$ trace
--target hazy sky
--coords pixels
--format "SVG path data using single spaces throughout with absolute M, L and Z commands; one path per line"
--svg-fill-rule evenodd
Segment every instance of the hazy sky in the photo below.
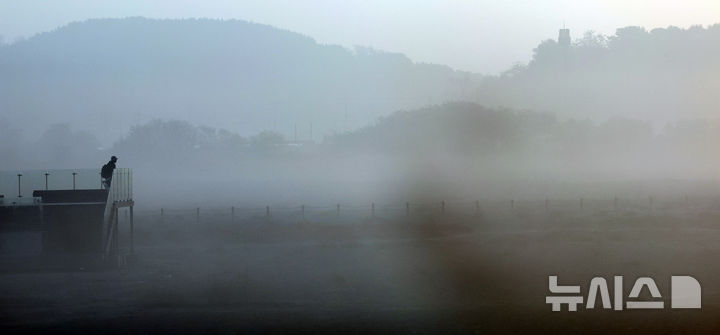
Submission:
M 673 25 L 683 27 L 698 24 L 707 25 L 720 22 L 720 0 L 611 0 L 597 1 L 575 0 L 504 0 L 500 1 L 470 0 L 271 0 L 245 1 L 209 0 L 198 1 L 178 0 L 78 0 L 56 1 L 21 0 L 14 1 L 0 0 L 0 35 L 4 36 L 6 42 L 56 28 L 70 22 L 92 18 L 139 16 L 158 18 L 182 18 L 189 17 L 234 18 L 272 25 L 308 35 L 323 43 L 339 44 L 350 47 L 355 45 L 368 46 L 383 50 L 404 53 L 415 61 L 446 64 L 458 69 L 487 73 L 499 72 L 518 62 L 528 62 L 534 47 L 542 40 L 556 37 L 557 31 L 564 23 L 576 38 L 589 29 L 611 35 L 618 27 L 637 25 L 652 28 Z

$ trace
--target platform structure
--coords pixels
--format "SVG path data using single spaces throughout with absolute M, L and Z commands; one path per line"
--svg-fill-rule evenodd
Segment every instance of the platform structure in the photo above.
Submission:
M 27 256 L 36 255 L 46 259 L 52 259 L 60 255 L 66 259 L 82 259 L 81 263 L 95 263 L 99 262 L 112 266 L 121 264 L 125 258 L 120 253 L 119 228 L 119 210 L 127 207 L 130 231 L 129 240 L 129 253 L 134 255 L 134 221 L 132 189 L 132 169 L 119 168 L 114 171 L 110 189 L 103 189 L 100 179 L 99 169 L 5 172 L 0 172 L 0 246 L 0 253 Z

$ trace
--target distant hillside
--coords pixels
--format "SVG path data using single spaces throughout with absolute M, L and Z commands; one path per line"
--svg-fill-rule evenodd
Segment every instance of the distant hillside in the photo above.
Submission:
M 566 47 L 550 39 L 537 46 L 531 63 L 515 67 L 498 76 L 485 76 L 453 70 L 445 66 L 414 63 L 403 55 L 362 48 L 351 50 L 337 46 L 319 44 L 309 37 L 255 23 L 206 19 L 164 20 L 129 18 L 93 20 L 76 23 L 0 48 L 0 122 L 5 129 L 21 129 L 27 141 L 34 142 L 54 123 L 69 123 L 73 129 L 94 134 L 105 147 L 126 134 L 132 125 L 145 124 L 157 118 L 188 121 L 192 124 L 226 129 L 247 137 L 265 130 L 277 132 L 289 139 L 308 140 L 359 128 L 398 110 L 409 110 L 461 99 L 489 106 L 550 112 L 562 118 L 591 119 L 600 123 L 614 117 L 634 118 L 652 122 L 656 126 L 681 119 L 719 118 L 720 106 L 720 25 L 682 29 L 672 27 L 647 31 L 638 27 L 620 28 L 613 37 L 587 33 Z
M 544 41 L 535 49 L 532 61 L 527 66 L 518 66 L 497 77 L 488 78 L 477 92 L 476 99 L 486 105 L 494 106 L 498 105 L 554 112 L 558 115 L 603 120 L 612 117 L 629 117 L 653 121 L 658 125 L 684 118 L 720 118 L 720 64 L 720 23 L 706 28 L 697 26 L 686 29 L 671 27 L 648 31 L 640 27 L 627 27 L 619 29 L 611 37 L 589 33 L 582 35 L 578 33 L 574 42 L 568 46 L 559 45 L 555 40 Z
M 22 129 L 34 139 L 52 123 L 64 122 L 98 135 L 105 144 L 117 139 L 133 125 L 157 118 L 183 119 L 198 124 L 226 128 L 246 135 L 269 129 L 294 137 L 296 123 L 299 137 L 308 138 L 312 126 L 314 138 L 363 125 L 393 111 L 453 99 L 467 99 L 471 84 L 479 78 L 475 75 L 455 71 L 445 66 L 412 63 L 406 56 L 367 49 L 350 50 L 337 46 L 317 44 L 312 38 L 268 26 L 235 20 L 227 21 L 202 19 L 162 20 L 129 18 L 93 20 L 76 23 L 0 48 L 0 110 L 13 127 Z
M 491 175 L 495 178 L 511 178 L 521 176 L 532 178 L 627 179 L 644 178 L 717 178 L 720 158 L 717 154 L 717 145 L 720 141 L 720 120 L 675 121 L 657 132 L 649 122 L 625 118 L 615 118 L 600 122 L 584 121 L 573 119 L 560 119 L 551 114 L 539 112 L 489 108 L 472 103 L 447 103 L 409 111 L 399 112 L 382 119 L 374 125 L 334 137 L 326 145 L 338 154 L 391 157 L 404 171 L 425 170 L 422 175 L 431 176 L 444 173 L 450 176 L 465 175 L 477 177 Z

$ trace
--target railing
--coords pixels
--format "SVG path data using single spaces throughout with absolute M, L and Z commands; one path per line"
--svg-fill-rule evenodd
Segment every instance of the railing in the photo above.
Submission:
M 118 168 L 114 170 L 114 171 L 109 192 L 108 201 L 132 201 L 132 170 L 128 168 Z
M 116 168 L 113 173 L 110 186 L 104 215 L 103 230 L 105 236 L 103 246 L 103 255 L 106 261 L 111 262 L 117 261 L 119 247 L 118 234 L 118 208 L 122 206 L 132 206 L 132 170 L 128 168 Z
M 36 190 L 59 190 L 82 189 L 97 189 L 101 188 L 101 184 L 100 169 L 55 169 L 51 170 L 30 170 L 0 171 L 0 192 L 5 198 L 16 197 L 22 198 L 32 196 L 32 192 Z
M 0 206 L 33 206 L 39 204 L 39 199 L 32 196 L 34 190 L 60 190 L 83 189 L 97 189 L 101 187 L 100 169 L 55 169 L 53 170 L 30 170 L 0 171 L 0 196 Z

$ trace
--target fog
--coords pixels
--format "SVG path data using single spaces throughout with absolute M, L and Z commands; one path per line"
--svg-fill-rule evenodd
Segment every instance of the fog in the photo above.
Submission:
M 52 262 L 53 270 L 27 270 L 25 262 L 3 255 L 0 278 L 9 306 L 2 321 L 32 332 L 57 324 L 72 330 L 103 330 L 105 320 L 123 330 L 146 330 L 154 323 L 169 332 L 190 325 L 189 331 L 243 329 L 288 331 L 297 325 L 329 331 L 364 323 L 367 330 L 440 331 L 507 331 L 507 315 L 520 311 L 514 330 L 524 332 L 546 315 L 542 303 L 551 270 L 581 281 L 590 274 L 665 275 L 676 272 L 696 274 L 709 282 L 718 272 L 706 264 L 718 255 L 715 240 L 720 181 L 720 118 L 716 115 L 720 104 L 720 24 L 679 28 L 619 27 L 613 35 L 569 31 L 570 39 L 551 36 L 537 44 L 531 60 L 494 76 L 458 70 L 446 65 L 421 63 L 401 54 L 364 47 L 350 48 L 319 43 L 307 36 L 266 25 L 237 20 L 193 19 L 152 19 L 136 17 L 79 21 L 0 47 L 0 166 L 6 198 L 14 198 L 16 171 L 36 181 L 50 168 L 69 186 L 69 170 L 87 168 L 81 177 L 95 184 L 97 170 L 112 156 L 118 156 L 118 167 L 133 168 L 133 197 L 137 221 L 115 218 L 124 225 L 135 222 L 137 230 L 120 232 L 122 240 L 137 235 L 137 245 L 121 271 L 91 273 L 67 259 Z M 81 316 L 96 308 L 98 313 L 76 319 L 44 315 L 45 327 L 29 319 L 46 300 Z M 639 313 L 612 323 L 607 313 L 585 317 L 594 325 L 609 324 L 614 331 L 632 329 Z M 684 314 L 675 318 L 651 317 L 671 324 L 699 322 L 709 334 L 708 314 Z M 19 236 L 3 237 L 0 246 L 31 244 Z M 67 301 L 52 294 L 47 282 L 69 290 Z M 568 319 L 550 319 L 542 331 L 553 332 Z M 710 300 L 720 296 L 708 284 Z M 233 316 L 213 324 L 219 314 Z M 134 316 L 126 324 L 122 315 Z
M 416 184 L 460 185 L 507 184 L 512 181 L 540 183 L 601 183 L 668 180 L 717 181 L 715 148 L 720 132 L 716 115 L 720 48 L 712 41 L 720 37 L 719 26 L 646 30 L 638 27 L 620 28 L 614 36 L 590 33 L 563 44 L 551 38 L 540 43 L 528 65 L 519 65 L 495 77 L 455 71 L 445 66 L 414 63 L 403 55 L 317 44 L 310 38 L 271 27 L 239 21 L 197 20 L 154 20 L 133 18 L 79 22 L 0 48 L 2 111 L 2 170 L 97 167 L 113 154 L 121 157 L 121 165 L 138 169 L 139 195 L 155 200 L 179 193 L 190 203 L 237 197 L 244 185 L 266 185 L 251 197 L 283 200 L 303 202 L 301 194 L 323 196 L 326 190 L 342 189 L 336 197 L 350 197 L 353 189 L 370 198 L 393 189 L 393 193 Z M 223 192 L 213 187 L 205 190 L 196 186 L 214 183 L 226 185 Z M 363 185 L 386 185 L 378 188 Z

